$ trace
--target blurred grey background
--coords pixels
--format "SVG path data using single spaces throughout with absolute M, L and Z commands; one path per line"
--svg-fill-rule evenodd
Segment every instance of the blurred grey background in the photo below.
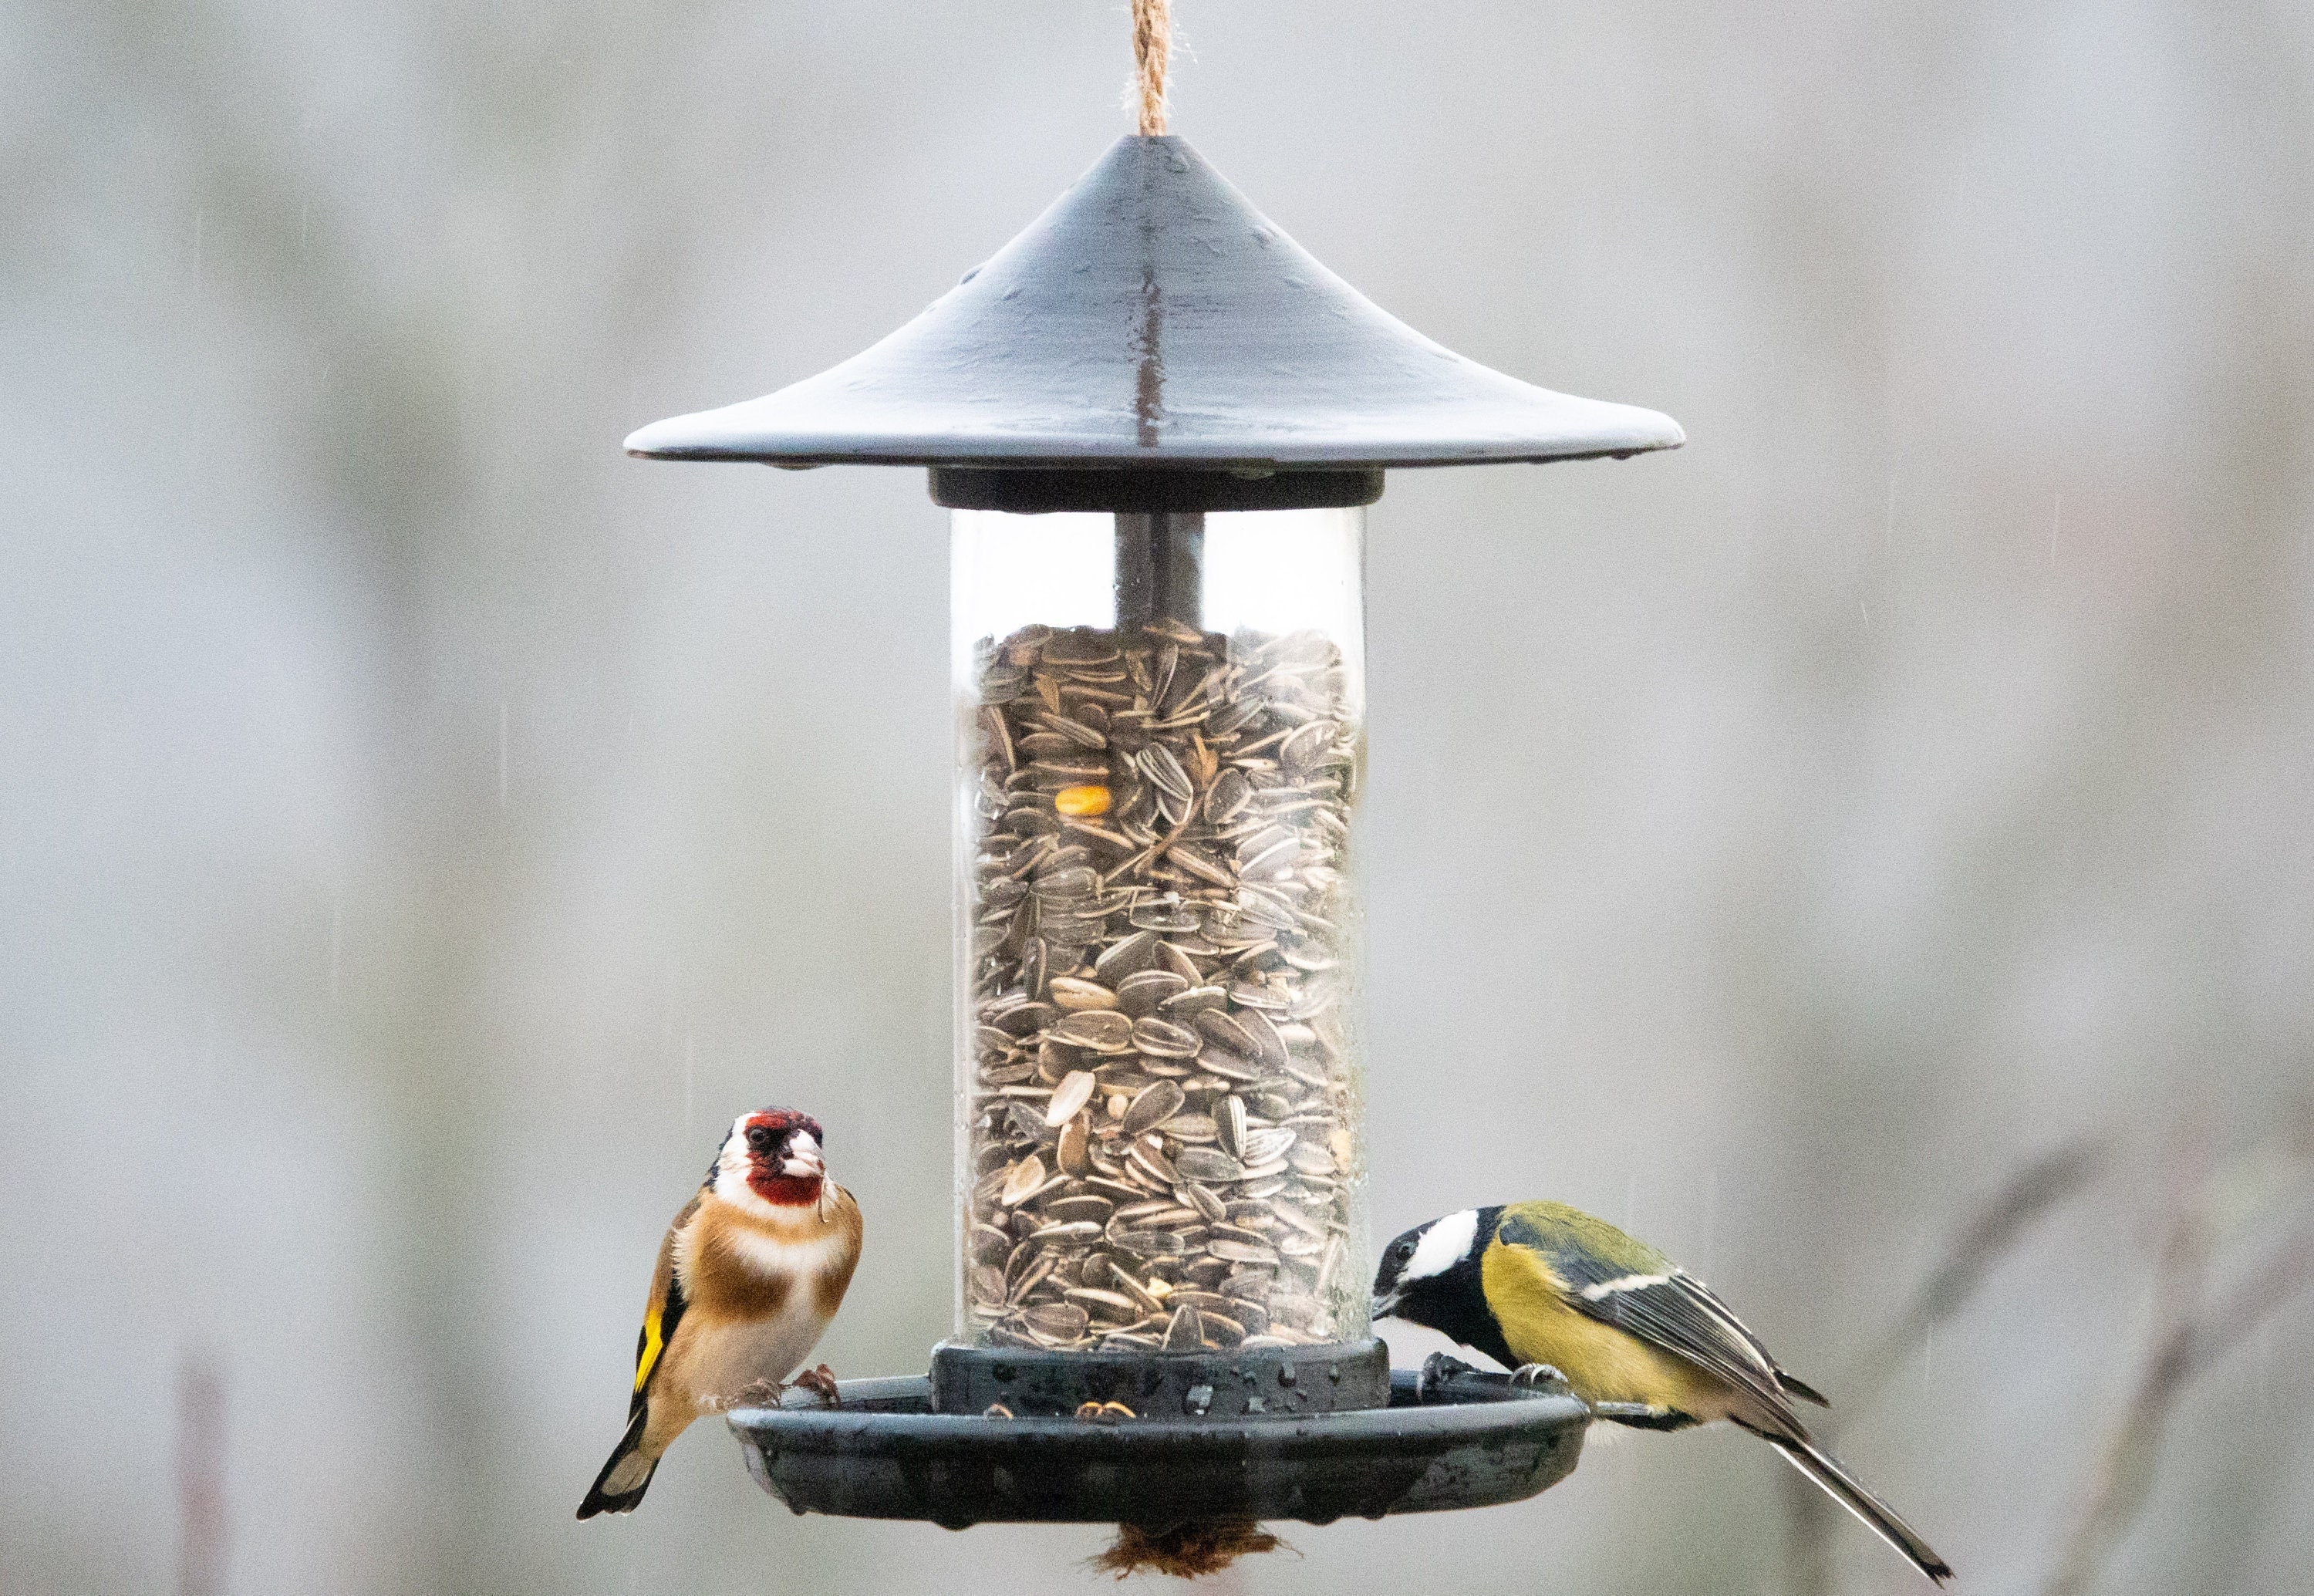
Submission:
M 810 1106 L 870 1216 L 869 1261 L 821 1353 L 847 1375 L 919 1370 L 950 1314 L 945 527 L 916 473 L 646 465 L 619 453 L 629 428 L 808 375 L 893 328 L 1023 225 L 1126 128 L 1122 0 L 958 4 L 18 0 L 0 27 L 0 1589 L 14 1592 L 992 1592 L 1086 1590 L 1099 1532 L 797 1521 L 756 1490 L 714 1425 L 685 1437 L 632 1520 L 570 1516 L 618 1432 L 651 1251 L 733 1114 L 773 1099 Z M 2030 1228 L 1842 1427 L 1840 1447 L 1985 1592 L 2042 1587 L 2159 1329 L 2165 1212 L 2287 1117 L 2314 1062 L 2314 10 L 2249 0 L 1328 4 L 1181 0 L 1174 125 L 1297 239 L 1389 310 L 1470 356 L 1549 386 L 1668 410 L 1691 444 L 1634 463 L 1397 474 L 1370 518 L 1372 1209 L 1378 1234 L 1470 1203 L 1559 1195 L 1639 1228 L 1709 1279 L 1834 1398 L 1956 1232 L 2018 1165 L 2080 1132 L 2105 1137 L 2098 1180 Z M 1246 1591 L 1771 1592 L 1794 1588 L 1781 1466 L 1744 1437 L 1717 1433 L 1596 1443 L 1570 1483 L 1517 1508 L 1316 1530 L 1226 1577 Z M 2304 1295 L 2266 1315 L 2178 1399 L 2149 1495 L 2094 1585 L 2115 1593 L 2303 1590 L 2314 1548 L 2314 1316 Z M 1830 1543 L 1838 1589 L 1909 1592 L 1914 1575 L 1849 1524 Z M 2256 1225 L 2229 1232 L 2212 1280 L 2257 1271 Z

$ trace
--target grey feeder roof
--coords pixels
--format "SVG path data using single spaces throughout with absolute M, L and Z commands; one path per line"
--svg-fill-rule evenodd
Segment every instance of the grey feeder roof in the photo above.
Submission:
M 761 399 L 656 422 L 626 439 L 629 452 L 653 458 L 752 461 L 792 467 L 840 463 L 1257 472 L 1529 462 L 1623 454 L 1679 445 L 1682 429 L 1660 412 L 1553 392 L 1504 375 L 1432 342 L 1366 300 L 1266 219 L 1181 138 L 1126 137 L 1030 226 L 905 326 L 843 364 Z

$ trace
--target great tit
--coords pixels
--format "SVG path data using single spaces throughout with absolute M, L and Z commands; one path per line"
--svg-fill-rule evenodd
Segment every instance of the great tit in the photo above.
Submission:
M 1711 1291 L 1654 1248 L 1595 1218 L 1562 1204 L 1543 1202 L 1460 1211 L 1400 1235 L 1383 1252 L 1373 1286 L 1373 1317 L 1395 1317 L 1435 1328 L 1515 1371 L 1530 1365 L 1553 1366 L 1601 1416 L 1644 1428 L 1670 1430 L 1726 1419 L 1759 1436 L 1940 1585 L 1952 1570 L 1921 1537 L 1808 1436 L 1792 1399 L 1826 1405 L 1824 1397 L 1778 1366 L 1762 1344 Z
M 693 1419 L 747 1403 L 773 1401 L 835 1315 L 860 1257 L 863 1229 L 861 1212 L 851 1195 L 827 1177 L 820 1124 L 793 1110 L 768 1108 L 734 1121 L 700 1190 L 676 1217 L 659 1250 L 639 1340 L 627 1429 L 577 1512 L 578 1518 L 631 1512 L 640 1502 L 662 1454 Z M 824 1363 L 794 1381 L 835 1401 L 835 1380 Z

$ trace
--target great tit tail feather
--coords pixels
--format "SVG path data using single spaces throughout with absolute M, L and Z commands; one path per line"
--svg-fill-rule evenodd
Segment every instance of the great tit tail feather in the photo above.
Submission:
M 649 1416 L 647 1406 L 636 1409 L 626 1430 L 577 1512 L 577 1519 L 583 1520 L 603 1513 L 631 1512 L 640 1502 L 656 1470 L 658 1459 L 643 1457 L 640 1450 Z
M 1836 1459 L 1807 1441 L 1768 1434 L 1764 1435 L 1790 1463 L 1907 1558 L 1930 1581 L 1940 1586 L 1952 1577 L 1952 1570 L 1920 1535 L 1855 1479 Z
M 1780 1388 L 1788 1396 L 1827 1408 L 1832 1406 L 1827 1398 L 1815 1389 L 1781 1369 L 1777 1369 L 1774 1373 Z

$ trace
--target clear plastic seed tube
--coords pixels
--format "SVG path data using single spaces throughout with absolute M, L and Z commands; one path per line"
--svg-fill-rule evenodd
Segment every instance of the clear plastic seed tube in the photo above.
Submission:
M 1361 921 L 1350 847 L 1363 761 L 1363 512 L 1329 509 L 1185 515 L 954 514 L 954 677 L 958 703 L 958 1032 L 959 1269 L 957 1342 L 1064 1350 L 1198 1351 L 1348 1342 L 1366 1336 L 1362 1078 L 1356 987 Z

